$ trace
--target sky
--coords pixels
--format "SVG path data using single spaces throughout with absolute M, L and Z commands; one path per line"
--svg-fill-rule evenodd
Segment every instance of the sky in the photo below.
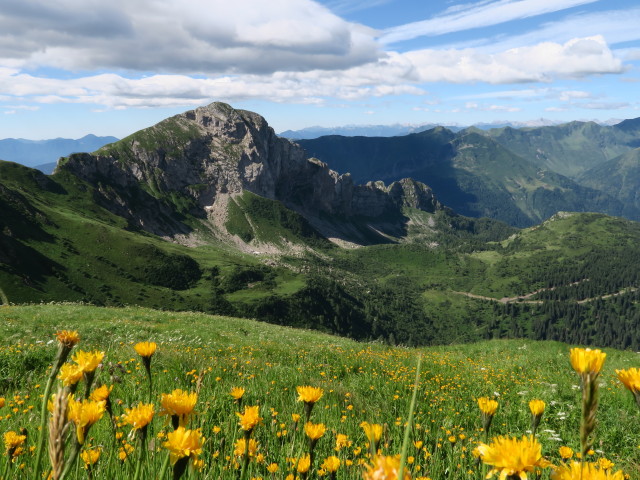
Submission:
M 263 115 L 276 132 L 313 126 L 412 124 L 470 125 L 474 123 L 590 120 L 601 121 L 640 117 L 640 1 L 631 0 L 233 0 L 2 0 L 0 15 L 0 138 L 78 138 L 87 134 L 125 136 L 181 112 L 219 100 Z

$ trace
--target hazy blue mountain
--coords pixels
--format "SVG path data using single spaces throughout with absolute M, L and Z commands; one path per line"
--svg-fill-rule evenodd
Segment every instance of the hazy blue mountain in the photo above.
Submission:
M 0 159 L 11 161 L 31 167 L 49 169 L 49 166 L 44 164 L 56 163 L 59 158 L 78 152 L 92 152 L 105 145 L 119 140 L 115 137 L 110 136 L 100 137 L 90 134 L 78 139 L 71 139 L 59 138 L 47 140 L 36 140 L 16 139 L 10 138 L 0 140 Z
M 294 140 L 305 139 L 314 139 L 322 136 L 333 135 L 349 136 L 382 137 L 403 136 L 412 133 L 416 133 L 434 128 L 436 124 L 412 125 L 407 125 L 396 124 L 392 125 L 357 125 L 333 127 L 322 127 L 318 126 L 310 127 L 298 130 L 287 130 L 279 134 L 279 136 Z M 464 127 L 450 126 L 446 128 L 456 132 Z

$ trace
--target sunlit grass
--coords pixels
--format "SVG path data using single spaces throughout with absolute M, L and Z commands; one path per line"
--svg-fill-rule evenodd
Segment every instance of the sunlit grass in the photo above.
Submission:
M 38 305 L 0 308 L 0 432 L 26 436 L 18 454 L 4 450 L 0 462 L 0 475 L 7 470 L 6 478 L 31 478 L 34 471 L 41 403 L 49 368 L 57 351 L 55 332 L 63 329 L 79 331 L 81 339 L 73 351 L 106 352 L 94 378 L 92 392 L 100 385 L 114 386 L 108 396 L 113 415 L 106 413 L 86 432 L 80 455 L 66 478 L 155 478 L 164 470 L 167 479 L 182 461 L 183 478 L 295 478 L 315 478 L 321 474 L 329 478 L 359 479 L 373 468 L 373 454 L 392 457 L 401 453 L 415 380 L 418 353 L 422 355 L 416 404 L 409 434 L 405 469 L 413 478 L 450 479 L 484 478 L 489 469 L 479 464 L 472 451 L 486 439 L 478 399 L 484 396 L 499 403 L 491 424 L 490 436 L 520 437 L 529 435 L 531 426 L 530 400 L 539 399 L 546 403 L 536 434 L 545 460 L 558 465 L 562 461 L 560 446 L 580 452 L 581 382 L 569 363 L 569 346 L 555 342 L 495 341 L 418 350 L 355 342 L 341 338 L 244 320 L 189 313 L 180 314 L 135 308 L 108 309 L 76 305 Z M 634 368 L 640 363 L 636 353 L 607 350 L 607 360 L 598 379 L 600 390 L 593 449 L 587 456 L 589 461 L 607 460 L 636 479 L 640 473 L 638 410 L 633 397 L 618 380 L 615 370 Z M 193 411 L 174 421 L 162 400 L 177 389 L 197 398 Z M 151 385 L 144 360 L 134 347 L 142 340 L 157 343 L 150 357 Z M 133 410 L 142 404 L 154 403 L 154 414 L 143 436 L 132 422 L 145 420 L 152 414 Z M 368 434 L 363 422 L 381 427 L 378 441 Z M 190 453 L 169 460 L 174 445 Z M 41 470 L 48 474 L 52 467 L 45 452 Z M 76 399 L 84 397 L 84 379 L 76 389 Z M 65 455 L 68 460 L 74 433 L 71 428 Z M 246 420 L 251 429 L 244 429 L 240 415 L 253 412 Z M 320 397 L 317 391 L 297 389 L 305 386 L 323 390 Z M 541 478 L 549 478 L 550 469 L 544 469 Z M 52 394 L 62 384 L 57 379 Z M 308 470 L 302 471 L 310 453 Z M 185 433 L 174 434 L 181 425 Z M 305 429 L 308 413 L 311 426 Z M 313 398 L 313 408 L 305 406 Z M 371 438 L 379 450 L 372 449 Z

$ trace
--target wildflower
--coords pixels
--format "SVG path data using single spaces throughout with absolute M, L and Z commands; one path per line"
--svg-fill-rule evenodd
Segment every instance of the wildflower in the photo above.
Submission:
M 565 446 L 561 446 L 559 449 L 559 453 L 561 457 L 565 460 L 569 459 L 573 457 L 574 451 L 569 447 Z
M 99 351 L 87 352 L 80 350 L 71 359 L 80 367 L 84 373 L 91 373 L 95 371 L 104 358 L 105 352 Z
M 100 446 L 95 448 L 87 449 L 81 452 L 80 456 L 84 463 L 84 467 L 87 469 L 89 468 L 97 462 L 101 454 L 101 450 Z
M 322 423 L 316 424 L 310 422 L 306 422 L 304 429 L 307 436 L 312 442 L 315 442 L 323 436 L 326 430 L 326 426 Z
M 187 430 L 180 425 L 176 430 L 167 434 L 167 441 L 162 445 L 170 451 L 170 461 L 174 468 L 174 479 L 181 477 L 185 470 L 189 459 L 196 459 L 202 452 L 202 448 L 204 440 L 199 430 Z
M 318 387 L 306 386 L 297 386 L 296 388 L 298 395 L 298 401 L 304 402 L 305 413 L 307 422 L 309 420 L 311 412 L 315 403 L 320 400 L 324 393 L 322 389 Z
M 0 397 L 0 408 L 4 407 L 6 401 L 4 397 Z
M 197 393 L 193 392 L 189 393 L 180 389 L 175 389 L 169 394 L 161 394 L 161 404 L 163 408 L 162 414 L 169 415 L 172 417 L 172 422 L 174 429 L 180 426 L 185 426 L 186 422 L 193 411 L 198 398 Z
M 236 402 L 240 402 L 243 397 L 245 393 L 245 389 L 241 387 L 233 387 L 230 392 L 230 394 L 232 397 Z
M 531 426 L 532 434 L 535 436 L 536 431 L 538 427 L 546 406 L 545 402 L 538 399 L 534 399 L 529 402 L 529 407 L 532 415 L 531 420 Z
M 365 421 L 364 421 L 359 425 L 364 431 L 367 438 L 371 444 L 371 447 L 374 452 L 377 451 L 380 440 L 382 435 L 383 429 L 382 425 L 378 424 L 371 424 Z
M 598 464 L 601 470 L 608 470 L 612 468 L 613 468 L 614 464 L 613 462 L 606 458 L 601 458 L 598 460 Z
M 329 473 L 332 479 L 336 479 L 336 472 L 340 466 L 341 462 L 339 458 L 335 456 L 329 456 L 323 461 L 321 468 L 325 471 Z
M 573 369 L 582 376 L 587 375 L 597 376 L 600 372 L 604 363 L 607 354 L 598 349 L 592 351 L 589 347 L 585 349 L 581 348 L 574 348 L 570 350 L 570 359 Z
M 487 397 L 480 397 L 477 401 L 482 417 L 483 428 L 485 432 L 485 438 L 488 439 L 490 426 L 491 426 L 492 420 L 498 408 L 498 402 Z
M 83 444 L 87 433 L 90 427 L 102 417 L 105 410 L 105 401 L 97 402 L 90 400 L 77 401 L 71 398 L 68 405 L 68 417 L 76 426 L 77 441 L 81 445 Z
M 335 451 L 339 451 L 343 448 L 348 446 L 349 445 L 348 436 L 344 434 L 337 434 L 336 437 L 336 442 Z
M 235 412 L 239 419 L 239 424 L 244 431 L 250 433 L 257 425 L 262 419 L 259 415 L 259 406 L 254 406 L 250 407 L 245 407 L 244 413 Z
M 637 404 L 640 408 L 640 369 L 636 368 L 631 368 L 626 370 L 616 370 L 617 377 L 632 394 L 633 394 Z
M 307 474 L 311 466 L 311 460 L 309 455 L 305 455 L 305 456 L 299 458 L 297 464 L 296 469 L 298 473 L 303 474 Z
M 106 385 L 102 385 L 97 388 L 91 393 L 90 398 L 95 401 L 105 401 L 108 399 L 111 392 L 113 388 L 113 385 L 109 387 Z
M 77 331 L 64 330 L 58 331 L 55 335 L 60 345 L 66 348 L 70 349 L 80 341 L 80 337 Z
M 607 469 L 601 469 L 594 463 L 589 462 L 585 463 L 575 461 L 568 465 L 563 465 L 554 468 L 554 470 L 550 475 L 551 480 L 623 480 L 625 477 L 623 471 L 618 471 L 614 473 Z
M 376 457 L 371 465 L 367 466 L 367 470 L 363 474 L 363 480 L 400 480 L 398 478 L 400 466 L 400 455 L 392 456 L 381 456 Z M 412 480 L 409 472 L 405 469 L 401 480 Z
M 84 373 L 82 367 L 76 364 L 65 363 L 60 367 L 58 378 L 62 381 L 64 386 L 73 386 L 77 384 L 82 378 Z
M 242 456 L 247 455 L 250 457 L 255 457 L 259 446 L 258 441 L 251 439 L 247 442 L 245 438 L 241 438 L 236 441 L 234 451 L 234 456 Z
M 540 443 L 532 436 L 529 437 L 523 436 L 521 440 L 500 436 L 493 439 L 492 443 L 489 445 L 482 443 L 476 448 L 476 452 L 484 463 L 495 467 L 488 473 L 487 479 L 499 472 L 501 479 L 513 476 L 519 476 L 521 480 L 527 480 L 527 472 L 533 472 L 539 468 L 543 468 L 551 465 L 542 456 Z
M 129 409 L 125 409 L 125 413 L 123 416 L 124 423 L 132 426 L 134 430 L 139 430 L 144 431 L 153 418 L 155 412 L 155 408 L 153 404 L 143 404 L 141 401 L 137 406 Z
M 279 467 L 277 463 L 270 463 L 266 468 L 269 473 L 274 474 L 278 471 Z
M 5 452 L 9 457 L 18 456 L 22 450 L 22 446 L 26 440 L 26 435 L 19 434 L 14 431 L 9 431 L 4 434 Z
M 154 342 L 145 341 L 137 343 L 134 347 L 135 351 L 143 358 L 150 358 L 155 353 L 158 345 Z

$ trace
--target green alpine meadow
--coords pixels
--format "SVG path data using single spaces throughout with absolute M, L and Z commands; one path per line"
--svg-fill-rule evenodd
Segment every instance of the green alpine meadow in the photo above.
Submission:
M 440 127 L 400 137 L 325 137 L 297 142 L 278 136 L 261 115 L 217 102 L 182 113 L 89 153 L 75 153 L 60 159 L 52 175 L 12 162 L 0 161 L 0 430 L 5 445 L 0 460 L 0 479 L 317 479 L 613 479 L 640 478 L 640 336 L 640 227 L 636 197 L 638 122 L 630 119 L 608 128 L 581 121 L 552 127 L 448 130 Z

